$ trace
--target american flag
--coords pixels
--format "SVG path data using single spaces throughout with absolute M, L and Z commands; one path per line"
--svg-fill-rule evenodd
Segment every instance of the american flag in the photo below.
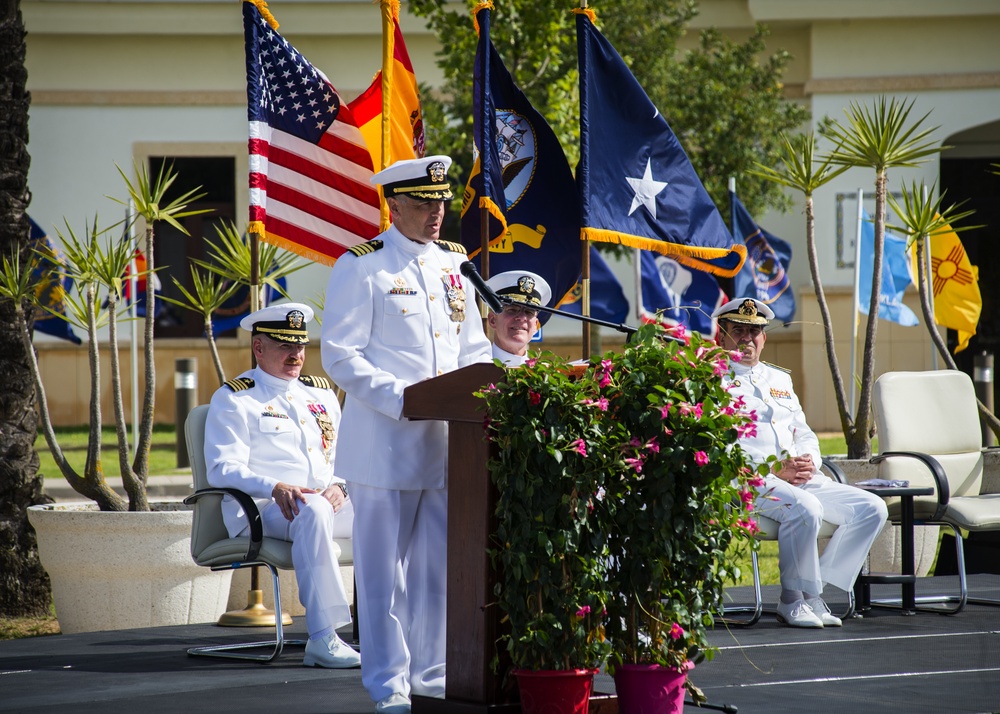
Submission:
M 350 111 L 328 79 L 276 31 L 277 25 L 262 0 L 243 2 L 246 55 L 249 133 L 250 195 L 250 229 L 268 242 L 329 266 L 349 247 L 379 234 L 379 195 L 369 180 L 374 173 L 370 153 Z

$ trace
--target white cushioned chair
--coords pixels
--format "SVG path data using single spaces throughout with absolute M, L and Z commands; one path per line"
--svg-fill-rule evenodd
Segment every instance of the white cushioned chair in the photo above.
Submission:
M 1000 604 L 1000 600 L 968 599 L 962 536 L 961 531 L 1000 530 L 1000 494 L 980 494 L 984 463 L 980 423 L 973 382 L 967 374 L 952 369 L 920 372 L 891 372 L 883 374 L 874 384 L 873 403 L 880 453 L 870 461 L 879 465 L 879 478 L 908 481 L 912 487 L 930 486 L 935 490 L 932 496 L 914 498 L 914 526 L 937 525 L 950 527 L 955 536 L 959 589 L 958 595 L 936 595 L 917 598 L 918 609 L 953 614 L 959 612 L 968 601 L 986 604 Z M 898 498 L 887 501 L 890 522 L 899 523 L 900 511 Z M 876 604 L 889 605 L 896 601 L 876 600 Z
M 726 606 L 721 620 L 727 624 L 744 627 L 748 627 L 757 623 L 764 611 L 757 553 L 753 552 L 751 556 L 752 562 L 754 597 L 754 605 L 742 605 Z M 780 523 L 757 513 L 754 517 L 760 529 L 756 537 L 759 541 L 777 541 Z M 845 475 L 835 462 L 824 458 L 822 462 L 822 469 L 835 480 L 841 483 L 847 483 Z M 820 528 L 819 539 L 829 539 L 834 533 L 838 525 L 824 521 Z M 846 612 L 836 614 L 842 619 L 850 617 L 854 611 L 854 591 L 848 593 L 848 602 Z M 749 618 L 733 618 L 733 615 L 749 615 Z M 767 611 L 773 614 L 774 610 L 769 608 Z
M 266 567 L 272 575 L 274 606 L 276 614 L 282 611 L 278 569 L 293 570 L 290 541 L 263 537 L 261 519 L 256 503 L 249 495 L 239 490 L 213 487 L 208 483 L 204 449 L 205 425 L 209 407 L 203 404 L 194 408 L 187 417 L 184 428 L 195 492 L 184 501 L 194 506 L 191 540 L 191 554 L 196 564 L 219 570 L 257 566 Z M 286 645 L 305 645 L 305 640 L 285 640 L 282 619 L 279 615 L 276 619 L 274 640 L 194 647 L 187 650 L 189 655 L 217 657 L 270 662 L 279 656 Z M 248 516 L 250 535 L 231 538 L 224 523 L 221 508 L 223 496 L 227 494 L 237 499 Z M 337 539 L 336 543 L 340 552 L 339 561 L 342 565 L 352 563 L 351 539 Z M 263 653 L 249 650 L 266 649 Z

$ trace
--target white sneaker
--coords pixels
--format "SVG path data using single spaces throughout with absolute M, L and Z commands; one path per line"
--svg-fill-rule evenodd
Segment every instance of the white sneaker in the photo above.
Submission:
M 792 603 L 784 603 L 779 601 L 776 616 L 778 621 L 793 627 L 814 628 L 822 628 L 824 625 L 823 621 L 817 616 L 806 602 L 800 599 Z
M 411 703 L 409 698 L 400 693 L 393 693 L 379 701 L 376 705 L 376 712 L 379 714 L 408 714 L 411 710 Z
M 832 614 L 829 607 L 821 597 L 806 599 L 805 602 L 817 617 L 818 616 L 825 627 L 838 627 L 842 626 L 842 620 Z
M 335 631 L 325 637 L 317 639 L 309 639 L 306 645 L 303 663 L 306 666 L 339 669 L 347 669 L 360 667 L 361 661 L 360 654 L 340 639 Z

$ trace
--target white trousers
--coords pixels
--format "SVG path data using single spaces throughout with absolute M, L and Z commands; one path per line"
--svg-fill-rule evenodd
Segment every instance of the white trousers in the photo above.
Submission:
M 333 540 L 352 537 L 354 514 L 353 504 L 349 499 L 339 512 L 335 513 L 329 501 L 319 494 L 306 494 L 306 504 L 299 502 L 299 513 L 291 522 L 286 519 L 277 504 L 271 502 L 260 511 L 264 536 L 292 542 L 292 557 L 301 602 L 306 611 L 306 624 L 310 636 L 328 629 L 339 627 L 351 621 L 350 609 Z
M 393 693 L 412 694 L 443 698 L 445 693 L 445 653 L 447 549 L 447 490 L 392 490 L 351 483 L 350 489 L 356 515 L 354 523 L 354 558 L 359 607 L 358 622 L 362 653 L 362 682 L 374 702 Z
M 816 474 L 809 482 L 798 488 L 774 476 L 768 476 L 755 501 L 755 507 L 758 513 L 780 523 L 778 531 L 780 580 L 783 589 L 798 590 L 814 595 L 821 594 L 826 583 L 846 591 L 852 588 L 872 544 L 886 522 L 888 509 L 882 499 L 856 487 L 838 483 L 822 474 Z M 817 535 L 824 520 L 838 525 L 822 556 L 818 555 Z

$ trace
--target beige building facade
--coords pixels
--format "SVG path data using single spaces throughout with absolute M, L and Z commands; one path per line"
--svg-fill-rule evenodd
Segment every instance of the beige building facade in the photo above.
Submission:
M 103 226 L 121 220 L 123 208 L 106 197 L 126 194 L 115 164 L 128 171 L 134 163 L 177 159 L 195 170 L 194 181 L 211 182 L 223 214 L 242 226 L 247 216 L 245 70 L 240 4 L 231 0 L 148 1 L 21 0 L 28 37 L 27 63 L 32 101 L 30 127 L 32 217 L 49 230 L 62 229 L 64 217 L 78 231 L 97 214 Z M 993 267 L 986 247 L 1000 225 L 1000 179 L 982 170 L 1000 158 L 1000 1 L 987 0 L 705 0 L 687 42 L 694 45 L 697 29 L 714 25 L 735 38 L 747 37 L 757 21 L 770 26 L 769 49 L 787 49 L 794 57 L 785 79 L 785 95 L 811 109 L 813 130 L 825 116 L 842 119 L 850 103 L 869 104 L 883 94 L 914 101 L 913 117 L 928 113 L 935 139 L 952 147 L 919 167 L 890 173 L 890 190 L 917 180 L 949 189 L 949 199 L 974 198 L 978 213 L 973 222 L 996 225 L 963 235 L 969 255 L 979 264 L 987 304 L 975 349 L 991 349 L 1000 338 L 1000 302 L 991 307 L 992 285 L 1000 285 L 1000 263 Z M 274 1 L 269 4 L 283 32 L 350 99 L 367 86 L 380 62 L 379 9 L 367 0 Z M 767 358 L 792 369 L 809 418 L 817 430 L 840 430 L 806 256 L 804 219 L 800 201 L 791 213 L 757 216 L 761 225 L 792 243 L 794 254 L 790 273 L 799 303 L 794 324 L 771 331 Z M 822 279 L 832 304 L 841 367 L 847 380 L 851 361 L 853 257 L 858 190 L 873 191 L 873 172 L 853 168 L 815 195 L 817 240 Z M 58 394 L 57 423 L 76 424 L 86 421 L 86 349 L 38 338 L 49 394 Z M 206 402 L 217 384 L 203 340 L 187 337 L 157 339 L 159 386 L 157 421 L 173 421 L 173 357 L 199 357 L 199 399 Z M 934 365 L 925 326 L 903 328 L 883 321 L 879 327 L 877 369 L 931 369 Z M 434 62 L 438 41 L 405 7 L 401 23 L 418 79 L 435 87 L 442 77 Z M 321 297 L 329 269 L 313 265 L 295 275 L 292 299 L 309 301 Z M 158 263 L 181 265 L 201 248 L 202 240 L 165 234 Z M 572 353 L 579 330 L 576 322 L 547 326 L 545 344 Z M 237 338 L 225 338 L 229 377 L 239 373 L 246 352 Z M 628 295 L 635 293 L 632 267 L 616 265 Z M 911 288 L 906 301 L 917 310 L 916 293 Z

